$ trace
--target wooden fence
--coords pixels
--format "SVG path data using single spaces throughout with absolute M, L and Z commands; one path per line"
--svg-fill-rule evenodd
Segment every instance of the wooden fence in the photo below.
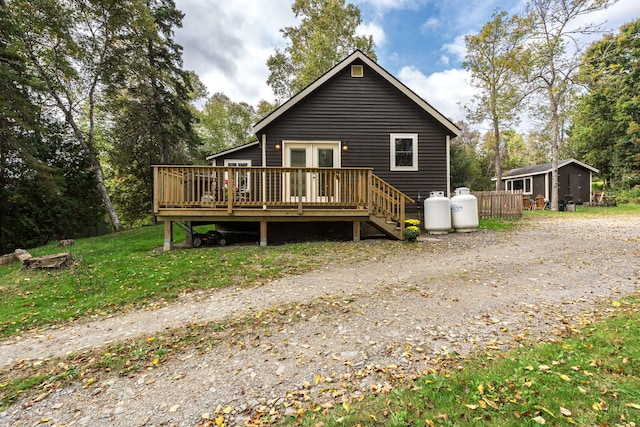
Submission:
M 512 218 L 521 217 L 523 213 L 523 196 L 522 191 L 483 191 L 471 193 L 477 198 L 479 219 L 504 218 Z

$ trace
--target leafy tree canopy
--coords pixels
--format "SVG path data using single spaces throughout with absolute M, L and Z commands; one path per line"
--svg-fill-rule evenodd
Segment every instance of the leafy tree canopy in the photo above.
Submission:
M 267 62 L 270 72 L 267 82 L 272 88 L 279 102 L 288 99 L 303 89 L 358 48 L 375 60 L 373 37 L 369 36 L 357 35 L 357 28 L 362 22 L 359 8 L 351 3 L 345 5 L 345 0 L 295 0 L 292 9 L 296 17 L 303 17 L 298 27 L 285 27 L 281 31 L 288 43 L 284 50 L 277 49 Z
M 580 79 L 588 89 L 588 93 L 582 96 L 575 111 L 570 139 L 571 146 L 591 164 L 600 169 L 604 178 L 627 187 L 640 184 L 640 88 L 637 83 L 640 79 L 640 18 L 621 27 L 617 34 L 610 34 L 590 46 L 584 57 L 583 65 L 580 70 Z

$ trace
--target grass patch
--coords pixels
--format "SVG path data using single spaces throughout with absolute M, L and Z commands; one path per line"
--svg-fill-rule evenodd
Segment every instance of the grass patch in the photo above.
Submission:
M 315 269 L 332 262 L 356 263 L 374 257 L 380 258 L 402 252 L 429 250 L 425 245 L 408 245 L 395 241 L 378 242 L 374 244 L 347 242 L 321 242 L 290 244 L 265 248 L 257 246 L 206 247 L 195 249 L 177 249 L 167 252 L 156 251 L 163 240 L 163 226 L 140 228 L 100 237 L 76 240 L 74 246 L 62 249 L 53 243 L 30 251 L 34 257 L 69 250 L 79 261 L 70 269 L 52 272 L 24 270 L 17 264 L 0 267 L 0 338 L 14 336 L 35 328 L 45 327 L 81 318 L 101 316 L 134 308 L 165 303 L 187 293 L 227 287 L 251 287 L 288 274 L 297 274 Z M 176 241 L 185 234 L 180 230 L 176 232 Z
M 482 229 L 497 231 L 509 231 L 514 229 L 522 223 L 522 218 L 494 218 L 490 219 L 484 219 L 479 221 L 479 228 Z
M 623 302 L 613 302 L 614 306 L 606 310 L 610 316 L 599 322 L 589 325 L 565 338 L 531 346 L 524 346 L 504 354 L 479 353 L 464 359 L 451 358 L 447 364 L 414 382 L 365 399 L 360 402 L 350 402 L 331 410 L 318 407 L 299 418 L 288 418 L 284 425 L 321 426 L 353 425 L 370 426 L 378 425 L 393 426 L 537 426 L 545 424 L 557 426 L 588 425 L 635 426 L 634 422 L 640 418 L 640 302 L 637 297 Z
M 558 216 L 569 216 L 600 217 L 613 216 L 636 215 L 640 214 L 640 204 L 636 203 L 627 203 L 612 207 L 576 205 L 576 211 L 572 212 L 544 210 L 524 211 L 523 213 L 525 218 L 529 217 Z

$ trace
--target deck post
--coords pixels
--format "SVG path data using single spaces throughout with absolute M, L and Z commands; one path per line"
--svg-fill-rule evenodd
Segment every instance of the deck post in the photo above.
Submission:
M 262 220 L 264 221 L 260 221 L 260 246 L 265 247 L 267 246 L 267 221 Z
M 164 242 L 163 251 L 169 251 L 173 249 L 173 243 L 172 239 L 173 229 L 173 221 L 168 220 L 170 221 L 164 221 Z
M 354 221 L 353 224 L 353 241 L 355 242 L 359 242 L 361 239 L 361 229 L 360 225 L 361 225 L 360 221 Z
M 192 246 L 193 244 L 193 225 L 191 221 L 186 221 L 185 224 L 185 244 Z

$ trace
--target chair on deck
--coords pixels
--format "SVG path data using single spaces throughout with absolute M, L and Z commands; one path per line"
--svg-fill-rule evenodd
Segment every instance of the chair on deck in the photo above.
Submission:
M 534 209 L 537 210 L 545 210 L 548 206 L 548 204 L 543 195 L 540 194 L 536 196 L 535 201 L 535 205 Z
M 523 209 L 526 210 L 532 210 L 534 206 L 534 202 L 533 201 L 530 197 L 525 195 L 524 197 L 523 195 Z
M 603 206 L 606 195 L 605 197 L 605 192 L 594 192 L 593 195 L 591 203 L 594 206 Z

